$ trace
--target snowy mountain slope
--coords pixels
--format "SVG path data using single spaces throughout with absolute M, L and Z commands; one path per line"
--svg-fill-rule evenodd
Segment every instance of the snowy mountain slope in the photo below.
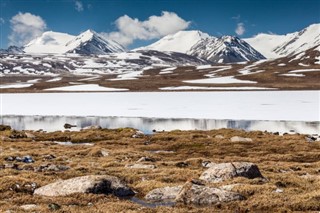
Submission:
M 123 52 L 125 51 L 124 47 L 123 47 L 119 44 L 118 43 L 104 38 L 97 33 L 91 30 L 88 30 L 74 38 L 67 43 L 66 44 L 67 52 L 72 53 L 85 54 L 83 55 L 95 54 L 100 55 L 108 53 Z
M 104 38 L 97 33 L 91 30 L 88 30 L 78 36 L 69 35 L 69 34 L 55 32 L 49 31 L 44 33 L 39 37 L 33 40 L 23 47 L 26 53 L 31 53 L 35 54 L 39 53 L 56 54 L 71 53 L 75 53 L 87 55 L 92 54 L 103 54 L 115 52 L 121 52 L 125 51 L 123 47 L 119 44 L 113 41 L 108 40 Z
M 313 24 L 300 31 L 284 35 L 259 34 L 252 38 L 243 39 L 267 58 L 277 58 L 285 56 L 293 55 L 299 52 L 307 50 L 320 44 L 320 24 Z
M 64 33 L 61 33 L 49 31 L 48 32 L 44 32 L 41 36 L 33 40 L 26 45 L 24 47 L 24 51 L 27 53 L 48 53 L 53 54 L 64 53 L 68 51 L 68 48 L 66 47 L 66 43 L 75 38 L 75 36 Z
M 252 48 L 249 44 L 242 40 L 236 37 L 230 36 L 224 36 L 220 38 L 213 37 L 202 39 L 190 49 L 187 53 L 193 56 L 199 57 L 215 63 L 230 63 L 248 61 L 255 61 L 265 59 L 265 57 L 259 53 L 259 52 Z
M 187 53 L 193 45 L 194 45 L 202 39 L 211 37 L 209 35 L 200 31 L 180 31 L 176 33 L 171 35 L 168 35 L 162 38 L 156 42 L 148 46 L 143 47 L 135 49 L 136 50 L 147 50 L 166 51 L 171 51 L 176 52 Z
M 128 75 L 134 73 L 141 72 L 144 68 L 149 68 L 181 66 L 195 66 L 209 63 L 208 62 L 186 54 L 173 52 L 163 52 L 147 50 L 141 50 L 136 52 L 132 52 L 110 53 L 105 55 L 93 56 L 76 55 L 72 54 L 58 55 L 53 55 L 49 57 L 43 54 L 23 54 L 18 56 L 5 54 L 0 56 L 0 75 L 41 75 L 45 76 L 48 75 L 71 74 L 79 75 L 88 74 L 90 75 L 95 74 L 122 74 L 124 73 Z
M 23 48 L 22 48 L 15 46 L 10 46 L 6 49 L 0 49 L 0 54 L 22 54 L 24 53 Z

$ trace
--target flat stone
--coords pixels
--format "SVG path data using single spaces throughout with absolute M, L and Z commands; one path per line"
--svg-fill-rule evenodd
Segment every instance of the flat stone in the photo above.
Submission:
M 146 200 L 154 202 L 163 202 L 174 201 L 182 188 L 182 186 L 176 186 L 174 187 L 169 187 L 157 188 L 149 192 L 145 197 Z
M 58 181 L 41 187 L 36 189 L 34 192 L 35 195 L 48 196 L 65 196 L 76 193 L 82 193 L 105 194 L 112 194 L 119 197 L 131 196 L 135 194 L 133 190 L 128 187 L 118 178 L 114 176 L 104 175 L 91 175 L 87 176 L 77 177 L 65 180 Z
M 229 140 L 232 142 L 251 142 L 254 141 L 250 138 L 247 138 L 236 136 L 233 137 Z

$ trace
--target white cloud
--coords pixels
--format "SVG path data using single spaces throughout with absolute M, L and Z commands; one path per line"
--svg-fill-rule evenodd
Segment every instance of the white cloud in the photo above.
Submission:
M 103 33 L 107 38 L 114 40 L 123 45 L 127 46 L 137 39 L 142 40 L 148 40 L 162 37 L 169 34 L 175 33 L 181 30 L 188 28 L 191 22 L 185 20 L 179 17 L 176 13 L 164 11 L 160 16 L 150 16 L 146 21 L 141 21 L 136 18 L 132 18 L 126 15 L 120 17 L 114 22 L 118 30 L 114 32 L 108 33 Z
M 75 1 L 75 9 L 79 12 L 83 11 L 84 10 L 83 3 L 80 1 Z
M 21 46 L 26 44 L 43 33 L 46 28 L 46 24 L 44 20 L 39 16 L 34 15 L 30 13 L 23 13 L 19 12 L 18 14 L 12 17 L 10 21 L 11 27 L 11 33 L 8 38 L 9 38 L 9 45 L 14 45 Z
M 5 21 L 1 16 L 0 18 L 0 25 L 2 25 L 6 22 Z
M 244 23 L 238 23 L 236 29 L 235 28 L 235 33 L 240 36 L 244 34 L 245 32 L 245 28 Z

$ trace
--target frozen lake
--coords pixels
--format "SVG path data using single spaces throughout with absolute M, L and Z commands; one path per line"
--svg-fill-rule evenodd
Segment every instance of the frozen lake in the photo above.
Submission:
M 3 116 L 0 122 L 9 125 L 18 130 L 37 130 L 42 129 L 46 131 L 51 131 L 64 130 L 64 124 L 67 123 L 78 126 L 71 130 L 79 130 L 87 126 L 98 125 L 104 128 L 120 128 L 129 127 L 137 129 L 149 134 L 154 130 L 160 131 L 164 130 L 167 131 L 179 129 L 182 130 L 208 130 L 224 128 L 242 129 L 248 131 L 253 130 L 257 130 L 273 132 L 287 133 L 294 132 L 306 134 L 319 134 L 320 126 L 320 122 L 287 121 L 265 121 L 231 120 L 201 119 L 181 119 L 166 118 L 168 119 L 150 118 L 122 117 L 90 117 L 68 116 L 19 116 L 13 115 L 11 116 Z
M 19 94 L 1 94 L 0 115 L 47 115 L 70 116 L 102 116 L 160 118 L 188 118 L 205 119 L 228 120 L 240 120 L 299 121 L 320 121 L 320 91 L 241 91 L 237 92 L 130 92 L 88 93 L 41 93 Z

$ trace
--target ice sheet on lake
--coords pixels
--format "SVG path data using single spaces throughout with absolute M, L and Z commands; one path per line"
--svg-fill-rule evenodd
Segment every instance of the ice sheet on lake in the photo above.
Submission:
M 127 91 L 128 89 L 119 88 L 115 88 L 103 87 L 96 84 L 82 84 L 84 85 L 79 85 L 69 86 L 53 88 L 46 89 L 44 90 L 51 91 Z
M 320 91 L 239 91 L 237 92 L 144 92 L 104 93 L 59 93 L 17 94 L 2 94 L 1 110 L 4 115 L 70 115 L 87 116 L 91 115 L 100 116 L 150 117 L 167 118 L 194 118 L 217 119 L 254 120 L 271 120 L 304 121 L 320 121 Z
M 171 86 L 173 87 L 168 87 L 158 88 L 161 90 L 195 90 L 264 90 L 275 89 L 273 88 L 254 87 L 209 87 L 191 86 L 176 86 L 178 87 Z

